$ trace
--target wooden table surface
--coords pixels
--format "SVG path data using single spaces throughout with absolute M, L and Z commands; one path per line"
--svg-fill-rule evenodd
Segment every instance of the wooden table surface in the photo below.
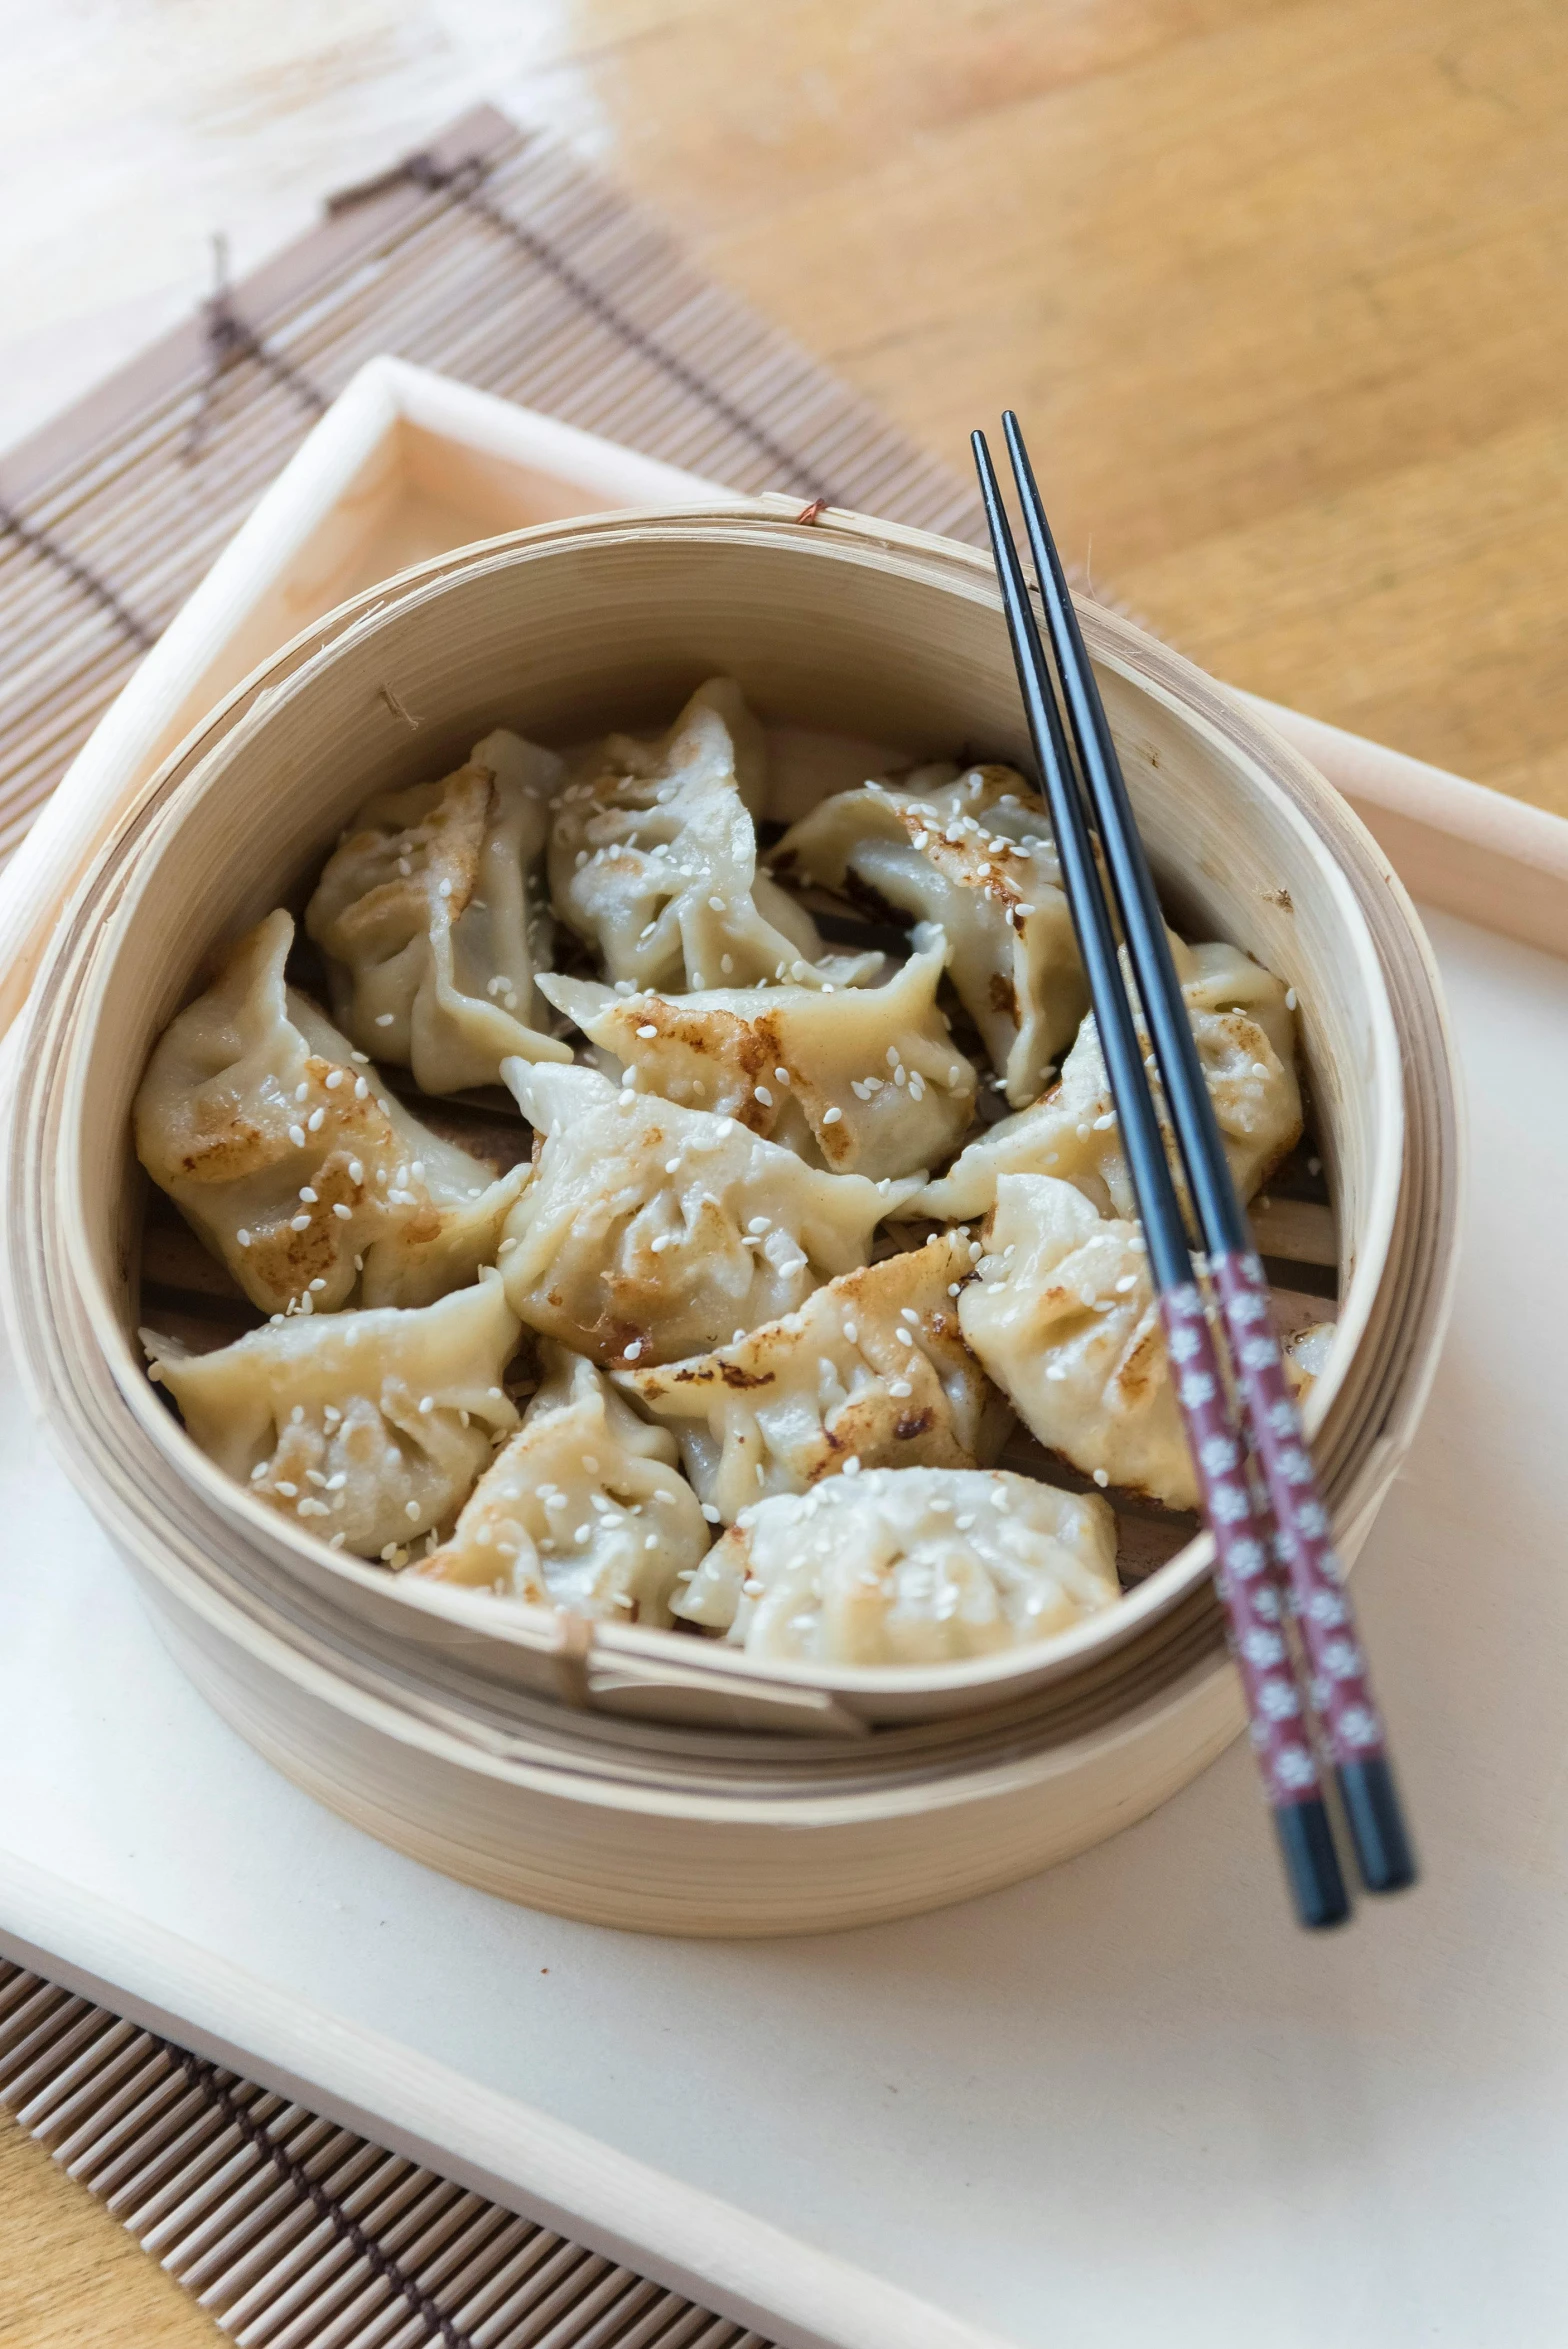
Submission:
M 239 269 L 308 222 L 323 191 L 367 174 L 481 96 L 559 129 L 660 209 L 706 262 L 934 448 L 962 463 L 966 430 L 1010 401 L 1023 412 L 1066 550 L 1150 625 L 1218 674 L 1568 815 L 1568 312 L 1559 283 L 1568 231 L 1568 10 L 1551 0 L 723 0 L 277 0 L 243 11 L 218 0 L 0 0 L 8 79 L 0 185 L 9 230 L 0 270 L 0 441 L 15 437 L 191 306 L 206 284 L 208 233 L 227 230 Z M 212 2337 L 211 2328 L 42 2154 L 0 2130 L 0 2349 L 136 2349 Z

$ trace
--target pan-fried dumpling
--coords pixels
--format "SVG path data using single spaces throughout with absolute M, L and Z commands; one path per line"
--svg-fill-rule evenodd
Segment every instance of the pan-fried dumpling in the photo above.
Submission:
M 873 784 L 826 800 L 787 832 L 773 858 L 776 867 L 835 890 L 858 883 L 895 908 L 945 932 L 954 986 L 977 1027 L 1011 1104 L 1019 1108 L 1038 1097 L 1057 1051 L 1074 1032 L 1087 1000 L 1046 806 L 1015 771 L 987 765 L 948 781 L 944 768 L 916 775 L 897 788 Z
M 1233 946 L 1217 943 L 1189 946 L 1172 937 L 1172 952 L 1235 1185 L 1244 1204 L 1294 1146 L 1302 1130 L 1301 1096 L 1294 1063 L 1293 1022 L 1284 984 Z M 904 1213 L 946 1218 L 984 1215 L 995 1200 L 997 1177 L 1004 1172 L 1050 1174 L 1073 1183 L 1104 1213 L 1131 1218 L 1135 1205 L 1094 1016 L 1089 1014 L 1064 1065 L 1060 1082 L 1040 1103 L 998 1124 L 963 1152 L 946 1174 L 913 1199 Z M 1169 1154 L 1183 1185 L 1171 1132 L 1161 1106 Z
M 495 1181 L 486 1167 L 432 1133 L 383 1088 L 375 1071 L 308 999 L 284 984 L 294 923 L 280 908 L 238 943 L 210 988 L 176 1017 L 155 1047 L 134 1108 L 136 1147 L 143 1164 L 258 1306 L 269 1312 L 330 1312 L 356 1300 L 367 1305 L 421 1305 L 472 1280 L 479 1265 L 494 1261 L 503 1221 L 527 1178 L 526 1167 Z
M 794 1153 L 749 1132 L 733 1119 L 647 1097 L 586 1068 L 553 1069 L 510 1060 L 502 1072 L 530 1123 L 545 1136 L 531 1181 L 508 1222 L 500 1258 L 513 1306 L 528 1325 L 603 1364 L 658 1363 L 702 1352 L 797 1307 L 825 1282 L 866 1262 L 873 1227 L 913 1186 L 809 1169 Z
M 538 872 L 550 818 L 549 802 L 565 771 L 560 759 L 501 728 L 476 744 L 466 765 L 443 779 L 368 799 L 325 868 L 305 914 L 306 929 L 328 956 L 335 1013 L 354 1042 L 377 1058 L 410 1067 L 420 1088 L 434 1095 L 495 1083 L 502 1057 L 565 1061 L 569 1048 L 545 1032 L 533 974 L 550 956 L 550 926 Z
M 1104 1502 L 1007 1472 L 918 1468 L 879 1469 L 817 1485 L 808 1495 L 768 1498 L 749 1508 L 708 1554 L 675 1607 L 679 1616 L 724 1631 L 751 1655 L 794 1662 L 863 1666 L 940 1664 L 1030 1644 L 1063 1632 L 1117 1602 L 1115 1517 Z
M 1003 1174 L 977 1281 L 959 1297 L 960 1326 L 968 1343 L 1042 1444 L 1100 1482 L 1141 1493 L 1176 1509 L 1196 1508 L 1197 1488 L 1141 1236 L 1130 1222 L 1104 1220 L 1074 1185 L 1038 1174 Z
M 677 1576 L 696 1567 L 710 1544 L 710 1530 L 696 1496 L 678 1470 L 674 1437 L 640 1419 L 585 1357 L 545 1344 L 547 1377 L 527 1407 L 522 1426 L 482 1475 L 446 1544 L 408 1569 L 415 1574 L 559 1608 L 595 1620 L 668 1626 Z
M 571 782 L 559 800 L 550 843 L 550 886 L 556 913 L 576 934 L 599 951 L 611 980 L 675 991 L 788 980 L 807 985 L 851 984 L 876 970 L 880 956 L 830 956 L 808 914 L 757 868 L 754 812 L 760 807 L 764 772 L 760 730 L 732 681 L 718 678 L 699 688 L 657 747 L 613 735 L 604 747 L 602 771 Z
M 967 1233 L 935 1235 L 926 1245 L 840 1277 L 818 1290 L 797 1310 L 714 1352 L 659 1368 L 616 1373 L 619 1384 L 677 1432 L 688 1476 L 725 1523 L 762 1496 L 803 1492 L 820 1479 L 858 1465 L 968 1468 L 1000 1446 L 1010 1419 L 960 1334 L 956 1294 L 972 1272 Z
M 935 999 L 945 957 L 940 939 L 880 986 L 826 991 L 792 985 L 706 992 L 669 999 L 649 993 L 626 996 L 586 981 L 542 974 L 540 990 L 594 1042 L 637 1071 L 640 1084 L 668 1099 L 727 1114 L 833 1171 L 899 1177 L 941 1163 L 969 1124 L 975 1089 L 974 1070 L 955 1046 Z
M 196 1355 L 148 1330 L 141 1333 L 157 1378 L 172 1392 L 192 1439 L 224 1470 L 268 1504 L 325 1540 L 364 1556 L 389 1555 L 428 1530 L 449 1522 L 491 1459 L 492 1439 L 515 1429 L 519 1418 L 500 1383 L 521 1331 L 493 1269 L 474 1285 L 424 1308 L 367 1310 L 267 1326 L 217 1351 Z

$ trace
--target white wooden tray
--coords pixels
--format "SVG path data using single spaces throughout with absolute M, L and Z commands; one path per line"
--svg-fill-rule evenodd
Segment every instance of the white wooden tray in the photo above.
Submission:
M 1370 1540 L 1357 1579 L 1427 1865 L 1424 1887 L 1328 1943 L 1292 1933 L 1246 1757 L 1236 1750 L 1151 1821 L 1033 1883 L 933 1917 L 831 1939 L 748 1945 L 635 1940 L 514 1909 L 418 1869 L 307 1801 L 209 1714 L 162 1652 L 109 1548 L 0 1378 L 0 1947 L 790 2343 L 932 2349 L 982 2338 L 1041 2347 L 1404 2349 L 1440 2339 L 1484 2349 L 1555 2340 L 1568 2285 L 1560 2200 L 1568 2173 L 1568 1801 L 1560 1658 L 1568 1625 L 1560 1366 L 1568 1287 L 1559 1202 L 1568 1148 L 1568 963 L 1445 915 L 1433 920 L 1470 1092 L 1471 1224 L 1452 1334 L 1417 1450 Z M 1442 891 L 1462 894 L 1477 849 L 1421 818 Z M 409 546 L 407 499 L 395 476 L 358 559 Z M 1537 889 L 1531 918 L 1568 943 L 1568 888 Z M 1568 826 L 1531 830 L 1533 872 L 1551 871 Z M 1507 806 L 1454 781 L 1465 822 Z M 474 533 L 474 508 L 454 508 L 454 539 Z

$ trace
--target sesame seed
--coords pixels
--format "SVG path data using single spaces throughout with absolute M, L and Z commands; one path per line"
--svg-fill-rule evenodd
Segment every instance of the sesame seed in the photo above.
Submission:
M 906 1306 L 900 1309 L 900 1318 L 912 1326 L 918 1326 L 919 1316 L 915 1309 Z
M 846 1476 L 852 1476 L 860 1473 L 861 1463 L 858 1457 L 852 1457 L 845 1462 L 842 1473 Z
M 314 1188 L 307 1186 L 302 1186 L 298 1193 L 299 1200 L 307 1204 L 316 1204 L 318 1200 L 318 1195 Z
M 1046 1367 L 1045 1375 L 1048 1380 L 1055 1382 L 1065 1381 L 1069 1374 L 1065 1366 L 1058 1364 L 1053 1364 Z
M 1295 989 L 1291 988 L 1286 991 L 1285 1001 L 1287 1009 L 1294 1011 L 1298 1008 L 1298 997 Z
M 659 1545 L 659 1538 L 657 1534 L 649 1534 L 644 1539 L 643 1547 L 646 1553 L 656 1551 Z M 688 1570 L 688 1579 L 692 1570 Z
M 912 1336 L 907 1329 L 901 1328 L 894 1333 L 898 1341 L 907 1347 L 913 1347 L 914 1341 Z
M 716 1524 L 721 1521 L 719 1510 L 711 1504 L 704 1502 L 701 1506 L 701 1514 L 708 1523 Z
M 418 1503 L 412 1499 L 404 1504 L 404 1512 L 407 1518 L 411 1521 L 417 1520 L 420 1512 Z
M 637 1027 L 635 1033 L 639 1039 L 648 1040 L 656 1038 L 658 1033 L 657 1027 L 653 1024 L 645 1024 Z
M 782 1067 L 776 1067 L 773 1072 L 774 1078 L 779 1084 L 787 1086 L 789 1082 L 789 1071 Z
M 288 1130 L 289 1139 L 295 1148 L 303 1148 L 305 1144 L 305 1133 L 303 1127 L 296 1123 L 291 1125 Z
M 664 1162 L 664 1173 L 673 1175 L 679 1171 L 680 1161 L 678 1156 Z
M 717 894 L 710 894 L 707 902 L 710 909 L 722 913 L 725 909 L 725 900 Z
M 327 1285 L 324 1277 L 317 1277 L 308 1284 L 312 1293 L 321 1293 Z
M 356 1078 L 354 1089 L 355 1098 L 362 1101 L 368 1097 L 369 1089 L 367 1081 L 362 1075 Z
M 624 1356 L 627 1361 L 634 1361 L 639 1357 L 643 1349 L 643 1340 L 635 1339 L 624 1348 Z
M 241 1227 L 236 1234 L 237 1244 L 242 1248 L 248 1248 L 252 1243 L 252 1235 L 248 1229 Z
M 888 1393 L 894 1397 L 903 1398 L 910 1396 L 913 1391 L 911 1383 L 907 1380 L 899 1379 L 889 1382 Z
M 833 1125 L 842 1121 L 843 1113 L 841 1107 L 835 1104 L 827 1109 L 823 1115 L 823 1125 Z
M 304 1232 L 310 1228 L 311 1219 L 308 1213 L 304 1213 L 291 1218 L 289 1228 L 296 1232 Z
M 1108 1486 L 1109 1480 L 1108 1473 L 1102 1468 L 1097 1468 L 1093 1473 L 1093 1480 L 1102 1489 Z
M 332 1213 L 337 1220 L 348 1221 L 352 1219 L 352 1210 L 348 1205 L 342 1202 L 335 1202 L 332 1208 Z
M 379 1028 L 390 1028 L 394 1023 L 394 1015 L 389 1012 L 376 1016 L 374 1024 Z
M 327 1076 L 325 1080 L 325 1087 L 329 1090 L 336 1090 L 345 1082 L 346 1072 L 340 1068 L 335 1068 Z
M 275 1488 L 282 1496 L 292 1499 L 298 1497 L 298 1486 L 291 1482 L 279 1481 Z
M 843 1325 L 844 1336 L 851 1343 L 858 1343 L 858 1324 L 852 1320 L 846 1320 Z

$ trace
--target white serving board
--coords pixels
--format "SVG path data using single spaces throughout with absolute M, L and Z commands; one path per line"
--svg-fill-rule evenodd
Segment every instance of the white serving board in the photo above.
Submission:
M 738 1945 L 641 1941 L 515 1910 L 424 1872 L 313 1805 L 212 1717 L 166 1657 L 108 1548 L 0 1372 L 0 1947 L 792 2344 L 941 2349 L 983 2338 L 1075 2348 L 1394 2348 L 1448 2338 L 1468 2349 L 1528 2349 L 1555 2338 L 1568 2267 L 1558 2216 L 1567 2165 L 1564 1812 L 1561 1363 L 1568 1269 L 1550 1211 L 1568 1154 L 1568 966 L 1451 919 L 1436 923 L 1476 1120 L 1470 1238 L 1450 1344 L 1417 1453 L 1370 1541 L 1359 1581 L 1429 1870 L 1422 1892 L 1325 1946 L 1291 1932 L 1245 1756 L 1236 1751 L 1155 1818 L 1043 1879 L 946 1914 L 830 1940 Z M 295 628 L 391 570 L 484 533 L 585 508 L 703 497 L 707 485 L 396 361 L 374 361 L 334 405 L 108 715 L 0 886 L 0 930 L 28 961 L 70 871 L 185 726 Z M 1497 928 L 1568 944 L 1568 826 L 1282 711 L 1266 713 L 1343 784 L 1411 879 Z
M 1561 1408 L 1568 1279 L 1560 1206 L 1568 1145 L 1568 964 L 1440 915 L 1433 918 L 1468 1086 L 1473 1158 L 1467 1243 L 1452 1331 L 1422 1435 L 1358 1567 L 1358 1590 L 1424 1855 L 1423 1887 L 1327 1941 L 1291 1929 L 1246 1755 L 1238 1748 L 1151 1820 L 1042 1878 L 952 1911 L 846 1936 L 752 1945 L 640 1940 L 517 1910 L 420 1870 L 310 1803 L 209 1714 L 162 1652 L 126 1577 L 6 1384 L 0 1407 L 0 1487 L 9 1535 L 0 1558 L 0 1945 L 134 2012 L 177 2016 L 191 2037 L 342 2116 L 787 2338 L 906 2348 L 958 2338 L 941 2315 L 1027 2349 L 1199 2349 L 1533 2348 L 1559 2339 L 1568 2292 L 1568 1780 L 1562 1662 L 1568 1631 L 1568 1467 Z

